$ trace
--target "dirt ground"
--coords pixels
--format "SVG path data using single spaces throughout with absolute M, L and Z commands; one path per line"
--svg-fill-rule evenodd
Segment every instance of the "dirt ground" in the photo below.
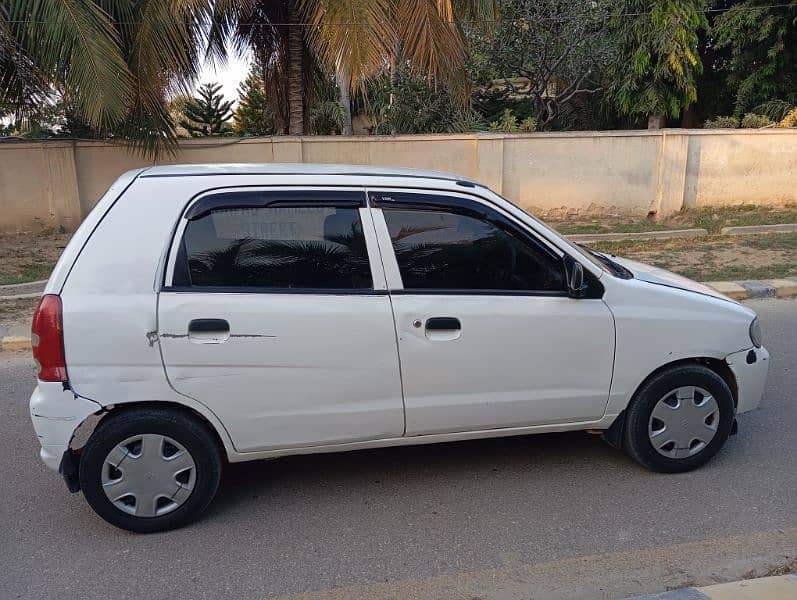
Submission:
M 598 216 L 572 215 L 544 219 L 549 225 L 566 234 L 651 231 L 672 229 L 705 228 L 712 234 L 718 234 L 722 227 L 730 226 L 759 225 L 797 222 L 797 205 L 787 204 L 779 207 L 764 207 L 752 205 L 741 205 L 729 207 L 685 209 L 664 219 L 657 220 L 635 216 L 612 214 Z
M 46 232 L 38 234 L 0 234 L 0 285 L 11 284 L 47 279 L 57 260 L 72 235 L 68 233 Z
M 6 331 L 15 326 L 21 325 L 27 327 L 31 320 L 35 309 L 38 303 L 38 298 L 31 299 L 11 300 L 0 300 L 0 331 Z
M 797 276 L 797 233 L 747 236 L 711 236 L 702 238 L 647 241 L 602 242 L 588 245 L 594 249 L 662 267 L 700 281 L 738 280 L 743 279 L 767 279 Z

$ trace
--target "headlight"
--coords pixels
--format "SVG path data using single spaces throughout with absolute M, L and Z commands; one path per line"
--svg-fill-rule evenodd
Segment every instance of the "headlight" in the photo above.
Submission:
M 760 324 L 758 317 L 756 317 L 751 323 L 749 328 L 749 332 L 750 338 L 755 347 L 760 348 L 762 345 L 762 334 Z

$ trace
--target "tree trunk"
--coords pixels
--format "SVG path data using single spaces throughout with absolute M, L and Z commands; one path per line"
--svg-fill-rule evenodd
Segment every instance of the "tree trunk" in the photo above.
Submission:
M 339 94 L 339 99 L 344 111 L 344 122 L 342 130 L 342 134 L 348 136 L 353 135 L 352 118 L 350 90 L 350 82 L 344 67 L 339 65 L 336 71 L 336 77 Z
M 662 129 L 665 125 L 665 120 L 664 116 L 660 115 L 651 115 L 648 119 L 648 129 L 651 130 Z
M 681 118 L 681 128 L 697 128 L 699 125 L 698 119 L 698 115 L 695 103 L 691 103 L 683 112 Z
M 304 108 L 303 104 L 304 96 L 303 55 L 303 35 L 298 11 L 294 2 L 290 2 L 288 12 L 289 23 L 286 49 L 288 101 L 289 109 L 289 121 L 288 134 L 293 135 L 304 135 Z

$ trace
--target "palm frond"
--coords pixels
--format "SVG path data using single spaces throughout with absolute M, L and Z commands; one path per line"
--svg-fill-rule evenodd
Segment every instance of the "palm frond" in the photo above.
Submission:
M 452 79 L 453 74 L 462 73 L 466 56 L 464 42 L 454 21 L 450 3 L 436 0 L 397 0 L 395 20 L 396 20 L 398 37 L 401 42 L 403 58 L 407 60 L 411 69 L 432 79 L 455 83 L 462 79 Z
M 132 78 L 121 49 L 120 37 L 109 16 L 95 1 L 88 0 L 7 0 L 1 20 L 6 20 L 4 30 L 12 33 L 19 56 L 36 67 L 41 76 L 51 82 L 61 81 L 68 90 L 80 92 L 73 95 L 77 106 L 88 121 L 99 128 L 107 128 L 122 120 L 129 104 Z M 18 81 L 25 71 L 18 71 L 18 75 L 10 77 Z M 5 72 L 0 79 L 10 79 Z
M 306 18 L 313 25 L 309 28 L 308 35 L 311 46 L 323 64 L 336 71 L 343 79 L 339 84 L 348 86 L 354 90 L 366 79 L 372 77 L 385 67 L 387 57 L 392 51 L 396 34 L 391 21 L 391 3 L 387 0 L 299 0 Z

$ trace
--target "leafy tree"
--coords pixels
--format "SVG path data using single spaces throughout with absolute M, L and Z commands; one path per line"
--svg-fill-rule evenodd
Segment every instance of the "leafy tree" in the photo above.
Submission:
M 145 2 L 90 0 L 71 1 L 51 0 L 4 0 L 0 5 L 0 103 L 9 103 L 20 120 L 36 112 L 36 107 L 52 100 L 53 90 L 62 91 L 77 115 L 96 131 L 129 142 L 143 152 L 154 155 L 175 149 L 176 135 L 167 107 L 167 91 L 189 91 L 203 55 L 202 42 L 206 37 L 212 14 L 234 0 L 196 0 L 176 3 L 169 0 L 149 0 Z
M 340 134 L 344 127 L 346 118 L 344 112 L 344 108 L 338 101 L 324 101 L 316 103 L 312 108 L 310 115 L 313 134 L 324 135 Z
M 703 68 L 698 51 L 698 33 L 709 26 L 704 12 L 708 7 L 708 0 L 615 0 L 608 31 L 615 53 L 607 70 L 610 83 L 610 94 L 618 110 L 625 115 L 649 117 L 649 123 L 660 122 L 665 117 L 676 117 L 697 98 L 696 78 Z
M 223 95 L 219 93 L 222 86 L 218 84 L 208 83 L 202 85 L 198 90 L 198 96 L 188 101 L 183 109 L 184 117 L 179 123 L 194 137 L 220 135 L 230 128 L 226 123 L 234 116 L 231 109 L 232 101 L 223 101 Z
M 495 28 L 468 36 L 474 46 L 471 69 L 476 71 L 477 79 L 502 79 L 505 88 L 515 97 L 526 97 L 530 105 L 528 112 L 542 128 L 550 126 L 566 106 L 580 96 L 595 94 L 601 90 L 596 75 L 608 58 L 608 52 L 602 27 L 606 17 L 606 3 L 565 0 L 504 0 L 501 5 L 501 19 Z
M 409 70 L 404 70 L 395 76 L 384 75 L 370 84 L 367 91 L 366 113 L 373 124 L 372 131 L 375 135 L 458 132 L 485 129 L 481 117 L 468 108 L 462 106 L 444 85 L 433 86 L 427 80 L 414 76 Z
M 466 52 L 460 23 L 464 19 L 493 18 L 496 0 L 251 0 L 241 1 L 225 0 L 217 3 L 209 38 L 211 55 L 224 56 L 227 42 L 232 39 L 239 46 L 248 46 L 267 71 L 263 79 L 269 90 L 285 109 L 273 111 L 279 116 L 283 111 L 287 118 L 287 133 L 298 135 L 310 130 L 309 109 L 314 104 L 319 71 L 326 70 L 334 73 L 340 95 L 339 100 L 348 113 L 348 90 L 359 90 L 364 82 L 380 75 L 386 69 L 395 74 L 400 66 L 409 65 L 414 72 L 445 83 L 452 89 L 463 91 L 467 88 L 464 67 Z
M 248 136 L 260 136 L 273 135 L 275 131 L 275 116 L 270 108 L 264 84 L 255 72 L 251 72 L 239 87 L 238 103 L 234 113 L 233 130 L 237 135 Z
M 797 104 L 797 0 L 792 0 L 789 6 L 772 6 L 773 2 L 766 0 L 745 0 L 732 6 L 717 18 L 715 29 L 718 47 L 731 49 L 729 84 L 735 97 L 735 110 L 738 116 L 765 102 L 777 99 L 792 105 Z

